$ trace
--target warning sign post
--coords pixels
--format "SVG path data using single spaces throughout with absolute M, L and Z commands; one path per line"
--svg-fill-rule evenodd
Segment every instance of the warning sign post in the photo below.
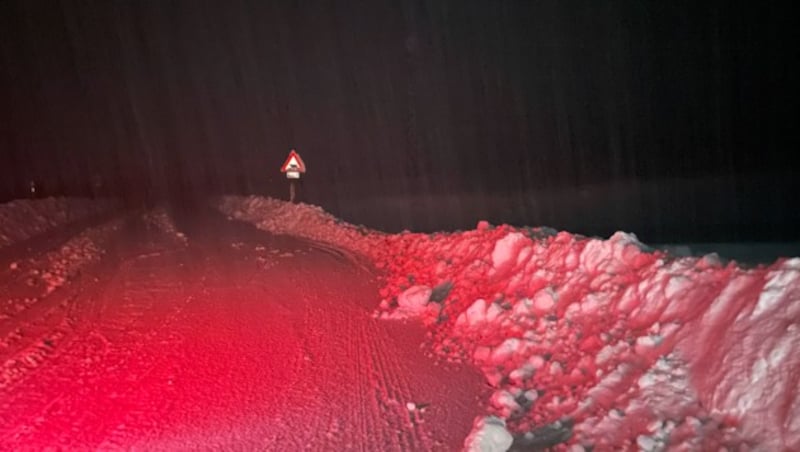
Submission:
M 295 181 L 299 180 L 302 174 L 305 174 L 306 170 L 306 166 L 302 159 L 295 149 L 292 149 L 281 168 L 281 172 L 285 173 L 287 178 L 289 181 L 289 198 L 292 203 L 295 201 L 296 193 Z

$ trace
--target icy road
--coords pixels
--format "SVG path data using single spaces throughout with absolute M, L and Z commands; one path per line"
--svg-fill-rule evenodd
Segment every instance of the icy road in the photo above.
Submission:
M 139 449 L 370 450 L 460 450 L 488 395 L 484 377 L 474 368 L 438 362 L 426 348 L 423 325 L 373 319 L 379 289 L 370 269 L 342 252 L 298 239 L 271 235 L 207 210 L 193 216 L 177 216 L 174 224 L 166 214 L 135 215 L 88 223 L 81 229 L 58 227 L 0 251 L 0 448 Z

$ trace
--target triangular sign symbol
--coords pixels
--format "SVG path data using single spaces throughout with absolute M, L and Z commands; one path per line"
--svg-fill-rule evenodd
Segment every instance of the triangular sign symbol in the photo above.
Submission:
M 299 154 L 293 149 L 292 149 L 283 165 L 282 166 L 280 171 L 284 173 L 290 171 L 302 173 L 306 173 L 306 168 L 305 164 Z

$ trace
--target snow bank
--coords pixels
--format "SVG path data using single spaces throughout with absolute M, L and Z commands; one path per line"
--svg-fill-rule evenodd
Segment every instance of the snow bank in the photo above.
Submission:
M 8 278 L 3 287 L 8 293 L 2 293 L 3 297 L 0 307 L 0 323 L 16 317 L 19 320 L 38 307 L 48 309 L 45 299 L 77 277 L 89 266 L 98 263 L 106 253 L 106 247 L 122 228 L 124 220 L 118 218 L 94 227 L 86 229 L 60 246 L 43 254 L 14 263 L 8 270 Z M 0 389 L 4 389 L 17 383 L 19 379 L 38 368 L 52 350 L 50 346 L 44 347 L 38 342 L 28 346 L 12 357 L 0 363 Z M 0 339 L 0 350 L 7 350 L 36 329 L 23 320 L 25 326 Z M 64 339 L 66 332 L 61 328 L 57 328 L 46 336 L 48 343 L 52 344 Z M 74 298 L 60 302 L 58 310 L 67 310 L 67 304 L 73 302 Z M 51 306 L 42 319 L 55 314 Z
M 184 245 L 188 245 L 188 238 L 184 233 L 178 230 L 171 215 L 163 207 L 159 207 L 145 213 L 143 216 L 143 220 L 148 229 L 157 230 L 173 238 Z
M 115 200 L 95 200 L 76 198 L 46 198 L 33 200 L 16 200 L 0 205 L 0 248 L 13 244 L 62 225 L 110 210 L 116 206 Z
M 218 202 L 220 209 L 233 217 L 255 223 L 262 229 L 326 242 L 369 258 L 384 276 L 379 315 L 386 318 L 414 316 L 429 325 L 438 351 L 452 360 L 467 359 L 481 368 L 496 391 L 488 406 L 492 414 L 506 421 L 517 445 L 630 449 L 660 450 L 669 447 L 697 450 L 750 447 L 767 450 L 800 450 L 800 400 L 796 389 L 800 372 L 800 264 L 800 259 L 782 260 L 768 267 L 742 269 L 733 262 L 723 266 L 715 256 L 677 259 L 648 249 L 631 234 L 619 233 L 604 241 L 545 229 L 518 229 L 481 222 L 476 230 L 435 234 L 403 233 L 390 235 L 343 223 L 316 207 L 260 198 L 227 197 Z M 486 429 L 485 422 L 476 426 L 476 432 Z
M 55 250 L 47 253 L 44 257 L 45 261 L 41 271 L 31 270 L 32 277 L 38 275 L 46 285 L 46 293 L 50 293 L 60 287 L 71 278 L 80 273 L 81 269 L 90 264 L 99 260 L 106 252 L 105 246 L 110 240 L 122 227 L 124 220 L 117 219 L 86 230 L 72 238 Z

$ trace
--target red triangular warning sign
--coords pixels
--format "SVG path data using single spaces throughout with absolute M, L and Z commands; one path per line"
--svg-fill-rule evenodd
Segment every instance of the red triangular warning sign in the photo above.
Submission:
M 290 171 L 302 173 L 306 173 L 306 168 L 305 164 L 299 154 L 292 148 L 286 160 L 282 166 L 280 171 L 284 173 Z

